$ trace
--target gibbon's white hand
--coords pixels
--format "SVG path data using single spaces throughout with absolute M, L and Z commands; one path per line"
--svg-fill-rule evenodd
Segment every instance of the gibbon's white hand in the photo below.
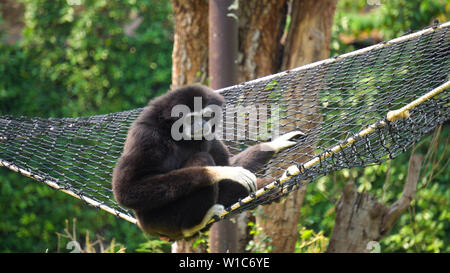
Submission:
M 264 143 L 262 149 L 266 149 L 268 150 L 275 151 L 275 153 L 277 153 L 296 144 L 298 142 L 290 140 L 293 138 L 298 136 L 302 136 L 306 135 L 303 132 L 299 131 L 293 131 L 288 133 L 287 133 L 278 137 L 271 141 L 270 142 Z
M 251 172 L 241 167 L 219 166 L 206 167 L 212 176 L 214 182 L 218 182 L 226 179 L 234 181 L 241 184 L 243 186 L 250 192 L 255 192 L 257 189 L 256 176 Z

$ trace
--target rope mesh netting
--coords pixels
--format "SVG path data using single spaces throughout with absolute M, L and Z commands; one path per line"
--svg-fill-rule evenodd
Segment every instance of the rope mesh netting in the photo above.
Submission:
M 228 216 L 278 198 L 281 193 L 286 194 L 304 184 L 333 171 L 351 167 L 377 164 L 397 156 L 430 131 L 450 118 L 448 82 L 450 75 L 450 22 L 374 46 L 291 70 L 227 88 L 218 90 L 226 99 L 225 111 L 231 107 L 242 107 L 247 113 L 242 120 L 237 117 L 225 120 L 225 127 L 233 129 L 224 131 L 225 142 L 232 153 L 236 153 L 251 145 L 264 141 L 263 136 L 277 129 L 281 134 L 299 129 L 307 135 L 296 145 L 278 154 L 258 173 L 256 177 L 272 177 L 275 182 L 268 187 L 230 207 L 224 216 Z M 114 200 L 111 187 L 112 170 L 121 153 L 129 126 L 141 112 L 142 108 L 129 111 L 81 118 L 40 118 L 0 116 L 0 164 L 6 167 L 72 195 L 135 223 L 132 212 L 119 206 Z M 386 120 L 387 112 L 401 108 L 438 87 L 442 87 L 436 95 L 417 104 L 403 118 Z M 290 165 L 297 165 L 300 171 L 281 181 L 279 178 Z M 259 138 L 250 137 L 249 132 L 256 132 Z

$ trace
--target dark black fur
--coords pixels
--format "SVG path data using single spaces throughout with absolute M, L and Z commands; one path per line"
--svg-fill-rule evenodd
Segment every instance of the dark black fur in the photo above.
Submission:
M 187 86 L 170 92 L 151 101 L 134 123 L 130 127 L 123 152 L 114 169 L 112 184 L 115 198 L 120 205 L 133 209 L 140 227 L 146 232 L 152 235 L 167 237 L 173 239 L 179 239 L 183 238 L 182 230 L 190 228 L 200 223 L 208 210 L 215 204 L 222 204 L 226 207 L 250 193 L 241 185 L 228 180 L 213 183 L 211 174 L 206 171 L 204 166 L 241 166 L 253 172 L 257 171 L 275 152 L 262 151 L 258 144 L 252 147 L 230 159 L 230 154 L 224 144 L 218 140 L 186 140 L 174 141 L 171 136 L 171 126 L 178 118 L 171 117 L 171 108 L 178 104 L 184 104 L 193 109 L 193 97 L 202 97 L 202 102 L 204 107 L 211 104 L 222 105 L 224 101 L 223 97 L 204 86 Z M 259 188 L 265 182 L 259 181 Z

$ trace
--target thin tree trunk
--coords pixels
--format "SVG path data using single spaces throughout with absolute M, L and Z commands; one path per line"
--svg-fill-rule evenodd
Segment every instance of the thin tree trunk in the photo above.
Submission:
M 350 252 L 351 253 L 370 252 L 372 245 L 388 234 L 401 214 L 407 209 L 414 196 L 419 175 L 423 156 L 419 154 L 414 154 L 410 156 L 407 178 L 401 198 L 395 202 L 392 206 L 388 207 L 377 200 L 376 196 L 366 193 L 359 193 L 351 180 L 345 187 L 341 197 L 336 207 L 336 219 L 334 228 L 327 251 L 334 253 Z

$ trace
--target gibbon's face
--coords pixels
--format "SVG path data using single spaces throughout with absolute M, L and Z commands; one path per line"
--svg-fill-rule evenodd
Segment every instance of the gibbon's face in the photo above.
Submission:
M 201 139 L 207 139 L 213 135 L 215 131 L 217 125 L 212 122 L 217 115 L 221 113 L 220 106 L 214 105 L 209 105 L 199 111 L 200 112 L 191 112 L 185 115 L 183 119 L 183 133 L 186 139 L 200 140 Z M 214 106 L 218 106 L 220 113 L 217 113 L 217 111 Z
M 174 92 L 174 99 L 172 102 L 171 116 L 173 120 L 171 131 L 172 138 L 177 141 L 180 140 L 212 140 L 215 136 L 215 131 L 222 121 L 222 109 L 221 107 L 224 101 L 222 96 L 205 87 L 196 87 L 185 88 Z

